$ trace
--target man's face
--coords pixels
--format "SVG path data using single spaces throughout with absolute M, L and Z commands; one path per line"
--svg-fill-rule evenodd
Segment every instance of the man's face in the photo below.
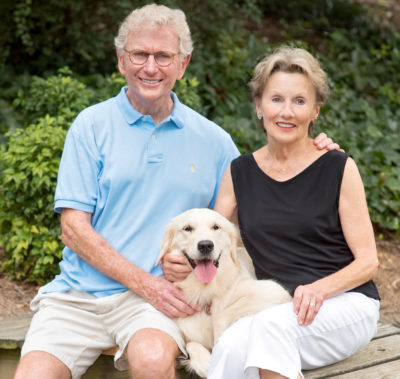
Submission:
M 153 55 L 149 56 L 147 62 L 141 65 L 134 64 L 130 61 L 128 52 L 121 54 L 117 53 L 118 57 L 118 64 L 121 74 L 125 76 L 128 86 L 127 96 L 135 108 L 139 111 L 143 105 L 147 107 L 153 103 L 162 106 L 164 102 L 170 101 L 170 92 L 174 86 L 175 82 L 183 77 L 185 70 L 190 59 L 190 56 L 184 58 L 179 52 L 179 38 L 170 26 L 162 26 L 156 29 L 146 29 L 136 32 L 130 32 L 125 48 L 126 51 L 139 50 L 151 54 L 159 52 L 165 52 L 176 54 L 173 59 L 172 63 L 166 67 L 162 67 L 158 65 Z

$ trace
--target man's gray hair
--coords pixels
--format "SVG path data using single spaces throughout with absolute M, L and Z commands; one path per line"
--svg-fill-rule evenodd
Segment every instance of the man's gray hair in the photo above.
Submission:
M 132 11 L 124 20 L 119 29 L 118 35 L 114 38 L 114 43 L 118 53 L 122 54 L 125 46 L 127 42 L 129 33 L 132 32 L 143 30 L 143 28 L 157 28 L 166 25 L 170 26 L 176 33 L 180 42 L 180 50 L 179 52 L 185 56 L 190 55 L 193 49 L 193 45 L 189 27 L 187 23 L 185 14 L 180 9 L 172 9 L 162 5 L 150 4 Z

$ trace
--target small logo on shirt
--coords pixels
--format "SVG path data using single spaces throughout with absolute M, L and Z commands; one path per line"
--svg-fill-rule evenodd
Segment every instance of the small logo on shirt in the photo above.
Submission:
M 195 170 L 194 164 L 191 164 L 190 167 L 191 172 L 194 172 Z

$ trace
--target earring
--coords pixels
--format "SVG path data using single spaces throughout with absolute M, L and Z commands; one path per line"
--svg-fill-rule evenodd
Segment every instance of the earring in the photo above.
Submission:
M 262 115 L 261 114 L 257 114 L 258 121 L 259 120 L 263 119 L 262 118 Z

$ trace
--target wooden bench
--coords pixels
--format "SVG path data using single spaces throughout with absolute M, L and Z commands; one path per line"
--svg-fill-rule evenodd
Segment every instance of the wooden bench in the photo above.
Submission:
M 321 379 L 325 378 L 348 379 L 377 379 L 381 378 L 390 379 L 400 379 L 400 329 L 391 325 L 385 324 L 379 324 L 378 331 L 372 342 L 361 351 L 353 356 L 343 361 L 322 368 L 304 372 L 305 379 Z M 21 347 L 31 319 L 31 315 L 25 315 L 16 317 L 10 319 L 0 320 L 0 354 L 0 374 L 1 378 L 2 363 L 1 360 L 5 353 L 11 354 L 16 364 L 18 360 L 18 353 L 14 352 Z M 113 352 L 112 349 L 105 352 L 88 371 L 82 378 L 95 378 L 106 377 L 109 379 L 129 379 L 129 372 L 118 372 L 112 365 L 113 360 L 112 356 Z M 191 377 L 180 370 L 182 379 Z M 11 349 L 15 351 L 10 353 Z

